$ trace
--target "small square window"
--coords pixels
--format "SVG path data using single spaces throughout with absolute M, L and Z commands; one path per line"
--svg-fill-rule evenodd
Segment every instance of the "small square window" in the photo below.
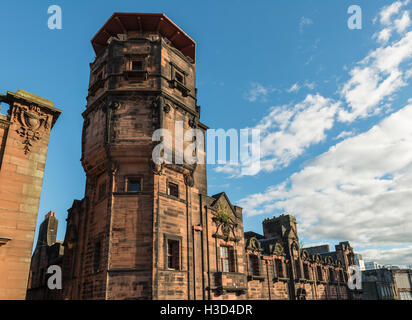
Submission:
M 182 84 L 184 84 L 184 77 L 181 73 L 177 72 L 175 72 L 175 77 L 176 81 L 177 81 Z
M 178 185 L 170 182 L 168 183 L 168 187 L 167 189 L 168 195 L 173 196 L 177 198 L 179 197 L 179 194 Z
M 167 263 L 168 269 L 177 270 L 179 270 L 180 266 L 180 254 L 179 249 L 180 245 L 178 240 L 172 240 L 168 239 L 167 242 Z
M 142 71 L 143 69 L 143 65 L 142 61 L 132 61 L 132 70 L 135 71 Z
M 129 178 L 127 182 L 127 192 L 140 192 L 141 190 L 141 179 L 139 178 Z

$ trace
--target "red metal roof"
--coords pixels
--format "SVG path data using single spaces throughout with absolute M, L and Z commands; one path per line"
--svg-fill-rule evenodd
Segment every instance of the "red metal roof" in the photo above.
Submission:
M 91 42 L 96 54 L 98 54 L 103 48 L 107 46 L 107 40 L 112 36 L 116 36 L 119 34 L 125 33 L 128 31 L 157 31 L 164 37 L 171 41 L 174 47 L 181 51 L 184 55 L 190 57 L 195 63 L 196 53 L 196 43 L 182 30 L 168 18 L 165 14 L 143 13 L 119 13 L 115 12 L 105 24 L 97 33 L 93 38 Z

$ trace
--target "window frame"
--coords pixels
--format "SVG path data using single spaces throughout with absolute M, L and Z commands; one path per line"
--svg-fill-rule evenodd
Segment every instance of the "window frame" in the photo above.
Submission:
M 142 192 L 143 190 L 143 177 L 138 175 L 132 175 L 130 176 L 126 176 L 125 179 L 125 192 L 128 193 L 133 193 L 137 194 Z M 131 185 L 130 181 L 133 180 L 139 180 L 140 187 L 139 191 L 135 191 L 129 190 L 129 186 Z
M 236 258 L 236 252 L 234 247 L 230 245 L 220 245 L 219 248 L 219 267 L 221 272 L 229 273 L 233 273 L 237 271 L 236 266 L 237 265 Z M 222 249 L 225 248 L 227 253 L 227 256 L 222 256 Z M 227 265 L 227 269 L 225 269 L 226 264 Z
M 179 198 L 179 184 L 172 181 L 167 181 L 166 189 L 167 195 L 175 198 Z M 177 191 L 176 195 L 172 194 L 171 191 L 170 185 L 172 185 L 176 187 L 176 191 Z
M 182 242 L 182 238 L 183 237 L 174 235 L 164 234 L 164 269 L 170 271 L 183 271 Z M 178 256 L 177 259 L 177 268 L 169 268 L 169 241 L 172 241 L 177 243 Z

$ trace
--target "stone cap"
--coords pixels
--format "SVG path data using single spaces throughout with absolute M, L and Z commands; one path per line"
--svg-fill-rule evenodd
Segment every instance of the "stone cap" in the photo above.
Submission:
M 52 127 L 58 118 L 62 111 L 54 107 L 53 101 L 44 98 L 28 92 L 24 90 L 20 89 L 15 93 L 8 91 L 6 95 L 0 94 L 0 102 L 4 102 L 12 105 L 13 101 L 22 101 L 27 104 L 34 104 L 40 107 L 47 109 L 53 116 Z

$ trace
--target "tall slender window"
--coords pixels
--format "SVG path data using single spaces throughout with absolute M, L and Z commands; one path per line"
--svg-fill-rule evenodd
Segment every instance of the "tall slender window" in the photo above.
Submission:
M 180 250 L 179 241 L 177 240 L 172 240 L 168 239 L 167 242 L 167 261 L 168 269 L 177 270 L 181 269 L 180 268 Z
M 275 264 L 276 268 L 277 276 L 281 278 L 284 277 L 284 273 L 282 261 L 281 259 L 275 259 Z
M 259 259 L 257 255 L 251 254 L 253 255 L 249 255 L 249 266 L 250 274 L 255 276 L 259 276 L 260 274 Z

